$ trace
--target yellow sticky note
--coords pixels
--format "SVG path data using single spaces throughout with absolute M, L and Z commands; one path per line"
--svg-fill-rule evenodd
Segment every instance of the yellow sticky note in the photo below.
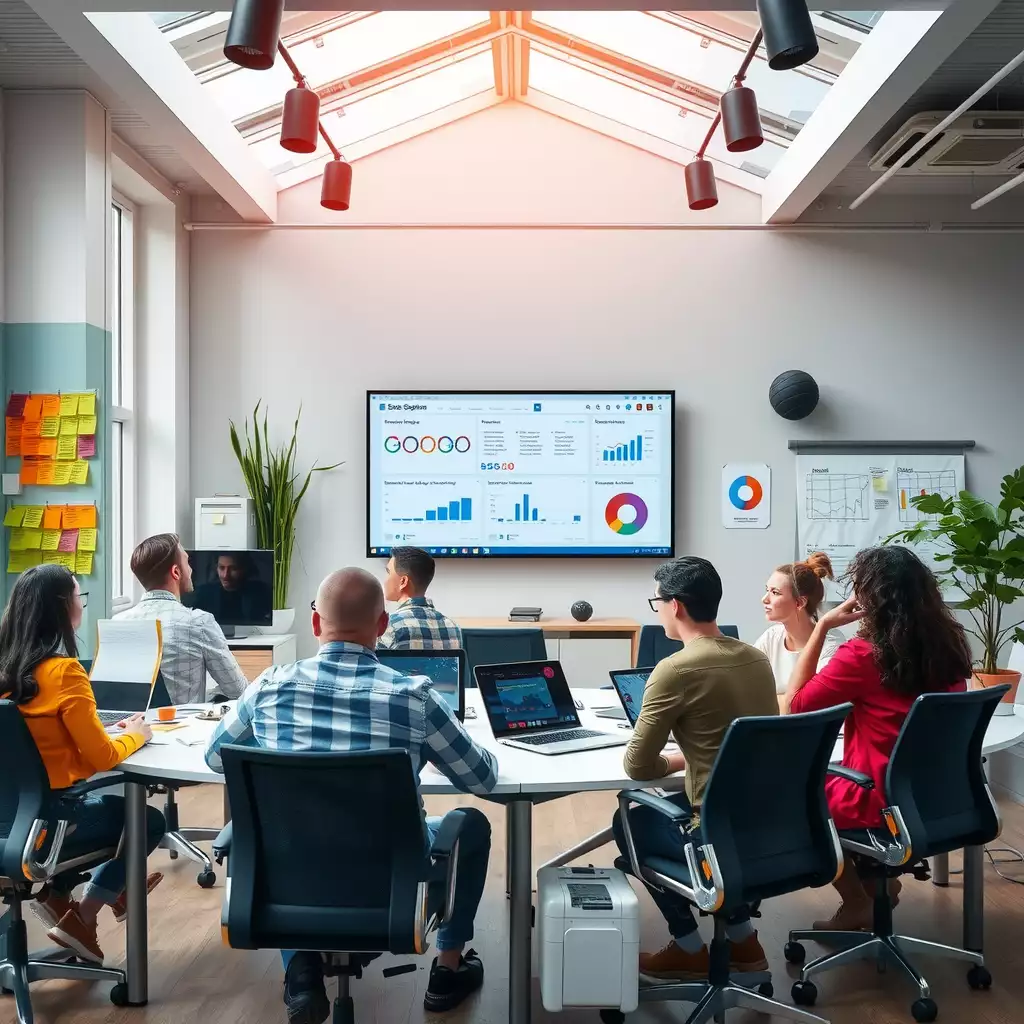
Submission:
M 27 569 L 40 564 L 41 558 L 39 551 L 12 551 L 9 554 L 9 559 L 7 569 L 7 573 L 20 573 Z
M 68 554 L 57 552 L 46 552 L 41 554 L 41 560 L 43 564 L 57 564 L 63 566 L 72 572 L 76 572 L 76 556 L 74 553 Z M 36 552 L 31 552 L 38 557 L 40 553 Z
M 79 575 L 89 575 L 92 573 L 93 561 L 93 552 L 78 552 L 76 555 L 75 573 Z
M 74 417 L 78 415 L 79 409 L 79 394 L 62 394 L 60 400 L 59 416 L 64 417 Z
M 44 510 L 42 525 L 44 530 L 60 530 L 63 516 L 64 506 L 60 505 L 47 505 Z
M 61 405 L 61 399 L 59 395 L 53 394 L 42 396 L 41 414 L 42 418 L 59 417 Z
M 43 506 L 38 506 L 31 505 L 27 506 L 23 506 L 24 510 L 23 520 L 21 525 L 27 528 L 37 529 L 41 526 L 43 517 L 44 510 Z
M 36 483 L 40 485 L 54 485 L 55 464 L 50 458 L 40 459 L 37 468 L 37 474 Z
M 58 547 L 61 535 L 61 530 L 44 530 L 42 536 L 41 549 L 45 551 L 56 551 Z
M 77 434 L 95 435 L 97 428 L 97 416 L 80 416 L 77 421 Z
M 22 528 L 20 531 L 22 535 L 22 539 L 21 550 L 39 550 L 41 546 L 43 531 L 38 529 L 26 529 Z
M 40 436 L 46 438 L 57 438 L 60 428 L 60 421 L 58 417 L 54 416 L 50 416 L 42 418 L 40 429 Z
M 56 457 L 59 460 L 75 460 L 77 457 L 77 435 L 58 437 Z
M 77 411 L 80 416 L 92 416 L 96 414 L 96 394 L 92 392 L 78 395 L 78 407 Z
M 3 522 L 3 527 L 17 527 L 21 526 L 25 512 L 25 506 L 13 505 L 6 512 Z
M 79 550 L 95 552 L 97 543 L 97 532 L 96 528 L 84 528 L 79 530 L 78 539 L 78 544 Z
M 884 474 L 872 475 L 872 486 L 874 491 L 880 493 L 886 493 L 888 490 L 888 477 Z
M 213 525 L 224 525 L 226 521 L 226 516 L 222 513 L 214 514 L 213 519 Z
M 59 433 L 61 437 L 72 435 L 77 435 L 78 431 L 78 418 L 73 416 L 71 417 L 61 417 L 60 421 Z
M 54 476 L 53 483 L 57 486 L 64 486 L 77 481 L 73 481 L 73 469 L 76 464 L 69 461 L 58 461 L 54 467 Z
M 24 551 L 26 547 L 25 540 L 25 530 L 20 527 L 12 529 L 9 543 L 9 551 Z
M 88 482 L 89 466 L 88 462 L 84 460 L 78 460 L 68 464 L 70 472 L 70 483 L 76 485 L 83 485 Z

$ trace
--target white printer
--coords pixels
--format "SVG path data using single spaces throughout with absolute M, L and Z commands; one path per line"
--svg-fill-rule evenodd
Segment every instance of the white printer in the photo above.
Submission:
M 559 1011 L 566 1007 L 618 1008 L 623 1014 L 636 1010 L 638 1003 L 638 964 L 640 937 L 639 906 L 637 898 L 625 875 L 619 870 L 608 868 L 561 867 L 541 869 L 538 873 L 538 937 L 542 1002 L 547 1011 Z

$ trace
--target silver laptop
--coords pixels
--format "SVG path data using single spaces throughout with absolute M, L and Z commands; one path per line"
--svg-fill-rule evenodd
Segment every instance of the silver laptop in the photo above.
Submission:
M 642 706 L 644 693 L 648 680 L 654 669 L 650 667 L 614 671 L 610 672 L 611 681 L 620 701 L 623 715 L 631 727 L 635 727 Z
M 560 663 L 555 660 L 475 667 L 474 672 L 495 737 L 503 744 L 547 755 L 552 755 L 627 744 L 628 736 L 587 729 L 582 726 Z
M 149 683 L 106 682 L 95 679 L 90 680 L 98 709 L 97 713 L 103 726 L 113 725 L 138 712 L 145 712 L 149 710 L 155 686 Z

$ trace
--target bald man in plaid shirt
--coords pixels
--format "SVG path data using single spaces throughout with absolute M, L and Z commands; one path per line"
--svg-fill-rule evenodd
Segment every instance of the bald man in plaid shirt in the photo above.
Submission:
M 375 577 L 359 568 L 348 568 L 334 573 L 321 583 L 312 612 L 312 630 L 321 645 L 316 656 L 290 665 L 270 667 L 244 691 L 236 706 L 217 727 L 206 750 L 206 763 L 217 772 L 223 770 L 220 752 L 225 744 L 244 743 L 272 749 L 330 751 L 407 748 L 416 776 L 428 760 L 462 792 L 486 795 L 497 783 L 497 760 L 492 753 L 476 744 L 424 676 L 407 676 L 378 662 L 373 646 L 389 625 L 381 585 Z M 476 808 L 459 808 L 467 817 L 460 836 L 455 911 L 437 935 L 438 954 L 431 969 L 424 1005 L 429 1012 L 452 1010 L 483 983 L 483 965 L 474 950 L 462 951 L 473 935 L 474 919 L 485 884 L 490 846 L 490 827 L 487 818 Z M 284 997 L 290 1024 L 322 1024 L 331 1011 L 324 985 L 322 960 L 318 953 L 281 951 L 286 970 Z M 425 827 L 431 843 L 442 826 L 441 818 L 426 818 Z

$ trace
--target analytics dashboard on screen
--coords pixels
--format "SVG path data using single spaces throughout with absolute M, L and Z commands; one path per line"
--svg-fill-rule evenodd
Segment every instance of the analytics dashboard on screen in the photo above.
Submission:
M 396 546 L 413 545 L 440 557 L 488 557 L 517 556 L 654 557 L 674 554 L 674 392 L 445 392 L 423 393 L 367 392 L 367 555 L 386 558 Z

